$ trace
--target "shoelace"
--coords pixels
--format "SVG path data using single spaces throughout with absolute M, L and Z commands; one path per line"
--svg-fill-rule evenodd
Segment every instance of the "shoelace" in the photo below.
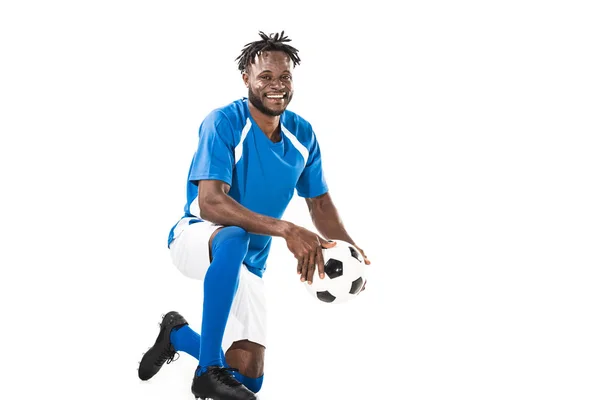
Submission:
M 165 363 L 169 364 L 174 361 L 176 361 L 179 357 L 179 353 L 174 351 L 170 348 L 166 348 L 161 354 L 157 360 L 155 364 L 155 365 L 160 367 L 161 366 Z M 177 355 L 177 357 L 175 360 L 175 355 Z
M 214 374 L 219 381 L 229 386 L 238 386 L 241 384 L 233 377 L 233 372 L 238 372 L 238 369 L 232 368 L 220 368 L 214 370 Z

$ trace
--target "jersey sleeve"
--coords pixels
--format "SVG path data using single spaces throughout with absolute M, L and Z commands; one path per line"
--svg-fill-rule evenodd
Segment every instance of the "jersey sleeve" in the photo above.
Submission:
M 328 187 L 325 178 L 322 166 L 321 154 L 318 142 L 313 131 L 311 134 L 311 140 L 308 147 L 309 152 L 307 162 L 303 171 L 300 176 L 296 186 L 297 193 L 300 197 L 309 198 L 313 198 L 324 194 L 328 191 Z
M 199 129 L 199 139 L 197 151 L 194 155 L 190 169 L 189 177 L 189 181 L 210 180 L 219 180 L 231 185 L 232 181 L 232 175 L 234 164 L 234 153 L 235 147 L 233 131 L 230 122 L 222 112 L 214 111 L 205 118 Z

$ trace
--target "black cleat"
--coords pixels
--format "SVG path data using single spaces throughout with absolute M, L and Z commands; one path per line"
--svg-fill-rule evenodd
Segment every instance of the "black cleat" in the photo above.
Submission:
M 255 400 L 257 399 L 254 393 L 248 389 L 233 377 L 232 372 L 236 369 L 213 366 L 209 366 L 205 372 L 199 376 L 197 374 L 199 367 L 196 370 L 192 385 L 192 392 L 196 398 L 204 400 L 208 399 L 229 400 Z
M 158 372 L 165 362 L 168 364 L 173 361 L 175 354 L 177 354 L 170 341 L 170 334 L 173 328 L 177 328 L 188 324 L 184 317 L 175 311 L 171 311 L 164 316 L 160 326 L 160 331 L 154 345 L 146 352 L 139 363 L 138 374 L 139 378 L 145 381 L 150 379 Z

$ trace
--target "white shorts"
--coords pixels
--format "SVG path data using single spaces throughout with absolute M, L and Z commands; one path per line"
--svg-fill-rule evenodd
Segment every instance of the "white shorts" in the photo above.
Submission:
M 266 322 L 267 316 L 266 299 L 263 279 L 252 273 L 243 265 L 241 269 L 239 282 L 226 327 L 222 346 L 225 352 L 235 341 L 244 340 L 254 342 L 266 347 Z M 203 280 L 210 265 L 209 248 L 209 240 L 215 230 L 222 226 L 205 221 L 188 224 L 193 218 L 184 218 L 177 225 L 174 231 L 174 239 L 171 243 L 170 250 L 172 262 L 184 276 L 194 279 Z

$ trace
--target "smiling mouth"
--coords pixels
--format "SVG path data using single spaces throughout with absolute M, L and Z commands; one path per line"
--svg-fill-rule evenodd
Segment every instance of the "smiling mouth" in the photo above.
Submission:
M 280 93 L 276 94 L 268 94 L 264 97 L 266 97 L 269 99 L 286 99 L 287 97 L 287 93 Z

